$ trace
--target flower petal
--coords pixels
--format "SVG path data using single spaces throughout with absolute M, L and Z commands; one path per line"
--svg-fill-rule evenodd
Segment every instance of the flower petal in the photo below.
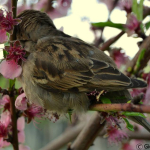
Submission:
M 6 30 L 5 29 L 1 29 L 0 32 L 0 44 L 5 43 L 7 40 Z
M 20 75 L 22 71 L 21 65 L 20 67 L 14 60 L 6 61 L 7 60 L 3 60 L 0 65 L 0 73 L 6 78 L 13 79 L 20 76 Z
M 27 146 L 20 144 L 19 146 L 19 150 L 29 150 L 31 149 Z
M 24 130 L 25 126 L 25 121 L 24 117 L 20 117 L 19 119 L 18 117 L 17 124 L 17 129 L 20 131 Z
M 27 108 L 27 100 L 25 94 L 26 93 L 23 93 L 21 94 L 16 98 L 15 105 L 17 109 L 22 110 L 26 110 Z
M 25 135 L 24 131 L 19 131 L 18 135 L 18 139 L 19 143 L 24 143 L 25 141 Z

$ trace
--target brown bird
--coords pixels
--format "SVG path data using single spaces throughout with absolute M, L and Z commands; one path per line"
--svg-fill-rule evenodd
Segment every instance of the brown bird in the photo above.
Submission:
M 22 66 L 23 70 L 20 80 L 22 84 L 24 90 L 27 97 L 30 101 L 47 109 L 59 113 L 66 113 L 70 109 L 77 111 L 87 110 L 89 106 L 90 102 L 88 97 L 86 93 L 96 90 L 119 91 L 126 97 L 131 98 L 130 94 L 126 89 L 142 87 L 146 87 L 148 85 L 146 83 L 140 80 L 136 79 L 132 79 L 126 76 L 117 69 L 115 64 L 113 60 L 104 53 L 97 48 L 77 38 L 72 37 L 66 34 L 61 31 L 57 30 L 51 19 L 48 16 L 48 15 L 39 11 L 31 10 L 26 10 L 17 16 L 23 20 L 16 28 L 17 38 L 21 43 L 23 47 L 29 54 L 27 61 L 23 62 Z M 144 118 L 138 117 L 131 117 L 137 122 L 143 126 L 150 132 L 150 126 Z M 115 101 L 112 103 L 124 103 L 124 101 Z

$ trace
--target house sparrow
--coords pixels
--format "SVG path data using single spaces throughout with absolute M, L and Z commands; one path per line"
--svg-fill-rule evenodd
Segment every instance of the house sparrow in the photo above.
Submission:
M 20 80 L 27 98 L 32 102 L 45 108 L 46 109 L 59 113 L 66 113 L 70 109 L 77 111 L 87 110 L 89 106 L 90 102 L 88 97 L 86 93 L 96 90 L 99 91 L 103 90 L 112 91 L 120 91 L 124 96 L 128 95 L 128 98 L 130 98 L 130 93 L 126 90 L 131 88 L 146 87 L 147 85 L 146 83 L 140 80 L 136 79 L 132 79 L 126 76 L 117 69 L 115 64 L 113 60 L 108 56 L 97 48 L 77 38 L 72 37 L 66 34 L 61 31 L 57 30 L 51 19 L 44 13 L 39 11 L 31 10 L 26 10 L 17 16 L 23 20 L 16 28 L 17 41 L 19 40 L 24 49 L 29 53 L 27 60 L 22 65 L 23 71 L 20 77 Z M 150 131 L 150 125 L 146 121 L 146 120 L 140 117 L 133 117 L 136 121 Z M 121 100 L 120 103 L 124 103 Z

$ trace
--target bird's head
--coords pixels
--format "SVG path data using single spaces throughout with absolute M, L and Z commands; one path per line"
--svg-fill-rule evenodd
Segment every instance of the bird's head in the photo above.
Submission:
M 45 36 L 57 28 L 55 26 L 53 23 L 53 22 L 46 13 L 41 12 L 36 10 L 25 10 L 16 17 L 19 18 L 23 21 L 20 24 L 15 27 L 16 31 L 16 35 L 18 40 L 30 40 L 35 42 L 40 38 L 44 37 Z

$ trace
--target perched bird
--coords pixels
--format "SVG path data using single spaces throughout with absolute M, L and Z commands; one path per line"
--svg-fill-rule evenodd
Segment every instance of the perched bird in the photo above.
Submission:
M 128 97 L 131 97 L 127 89 L 133 88 L 146 87 L 147 85 L 146 83 L 140 80 L 136 79 L 132 79 L 126 76 L 117 69 L 115 64 L 113 60 L 108 56 L 97 48 L 77 38 L 72 37 L 66 34 L 61 31 L 57 30 L 51 19 L 49 18 L 47 14 L 39 11 L 31 10 L 25 10 L 17 17 L 22 19 L 22 21 L 16 28 L 16 32 L 17 38 L 21 43 L 23 47 L 29 54 L 27 61 L 23 62 L 22 67 L 23 71 L 20 77 L 21 82 L 24 90 L 27 97 L 30 101 L 47 109 L 59 113 L 66 113 L 70 108 L 76 111 L 87 110 L 90 102 L 88 97 L 86 93 L 96 90 L 98 91 L 102 90 L 113 91 L 122 91 L 122 94 L 127 93 Z M 134 120 L 143 126 L 150 131 L 150 126 L 144 118 L 138 117 L 134 117 Z M 121 100 L 120 103 L 124 103 Z

